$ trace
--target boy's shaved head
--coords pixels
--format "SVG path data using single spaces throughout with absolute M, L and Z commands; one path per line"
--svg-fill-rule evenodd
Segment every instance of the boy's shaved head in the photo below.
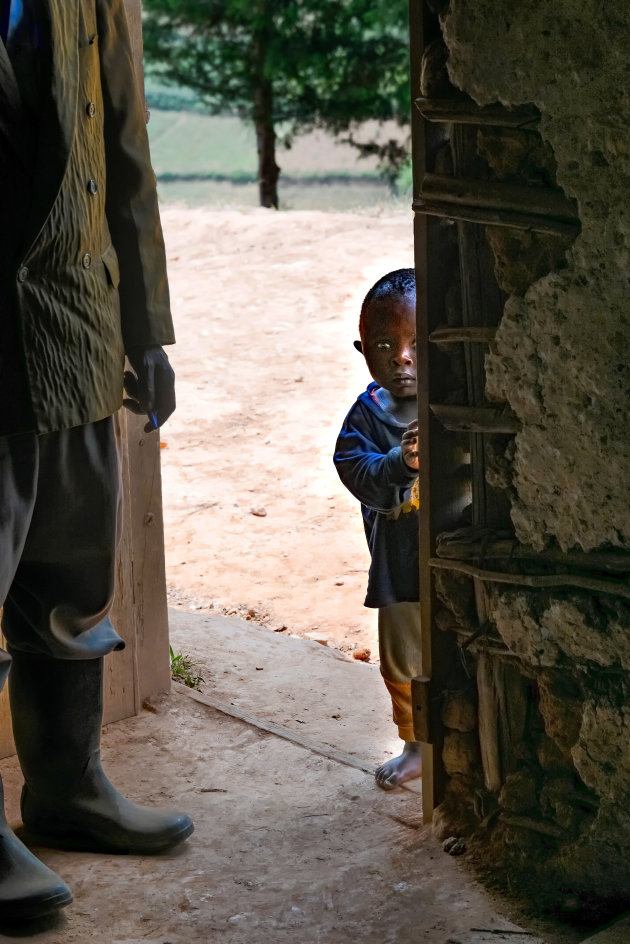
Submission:
M 364 334 L 366 313 L 370 305 L 374 300 L 387 299 L 403 299 L 416 294 L 415 272 L 413 268 L 405 268 L 392 271 L 381 277 L 370 289 L 366 295 L 361 308 L 359 327 L 359 332 L 362 342 L 364 338 Z

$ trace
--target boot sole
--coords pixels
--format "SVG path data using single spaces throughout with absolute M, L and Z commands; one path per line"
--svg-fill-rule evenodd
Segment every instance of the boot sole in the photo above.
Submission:
M 194 823 L 188 822 L 178 832 L 151 842 L 147 840 L 117 839 L 100 835 L 96 832 L 92 834 L 69 828 L 61 834 L 56 834 L 38 830 L 24 824 L 20 837 L 28 844 L 67 851 L 89 852 L 124 855 L 150 855 L 159 854 L 170 850 L 190 836 L 194 830 Z
M 0 903 L 0 926 L 24 924 L 48 916 L 72 903 L 73 897 L 68 888 L 62 888 L 53 892 L 45 898 L 36 898 L 4 903 Z

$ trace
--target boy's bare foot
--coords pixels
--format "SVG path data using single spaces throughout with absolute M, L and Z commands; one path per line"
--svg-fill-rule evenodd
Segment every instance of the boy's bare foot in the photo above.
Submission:
M 389 790 L 396 788 L 407 781 L 421 777 L 422 771 L 421 742 L 406 742 L 402 754 L 386 762 L 377 769 L 375 773 L 376 782 L 382 789 Z

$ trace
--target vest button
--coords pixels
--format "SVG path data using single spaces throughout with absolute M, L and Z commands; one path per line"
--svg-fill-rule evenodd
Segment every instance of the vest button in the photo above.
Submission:
M 86 106 L 86 113 L 89 118 L 94 118 L 96 114 L 96 105 L 93 101 L 89 101 Z
M 19 282 L 24 282 L 27 280 L 29 273 L 28 267 L 24 266 L 19 269 L 17 277 Z
M 92 259 L 91 260 L 91 256 L 89 253 L 85 253 L 82 258 L 82 264 L 85 269 L 86 269 L 90 268 Z
M 92 195 L 96 195 L 98 192 L 98 185 L 94 179 L 89 179 L 87 186 L 88 192 Z

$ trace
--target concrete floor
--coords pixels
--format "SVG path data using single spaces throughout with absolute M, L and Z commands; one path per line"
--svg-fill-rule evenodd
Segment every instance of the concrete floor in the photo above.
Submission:
M 462 859 L 449 858 L 422 824 L 418 792 L 378 790 L 370 773 L 338 762 L 199 703 L 177 691 L 137 717 L 104 729 L 103 759 L 112 780 L 132 798 L 154 804 L 179 806 L 194 816 L 196 833 L 172 855 L 144 858 L 35 850 L 73 889 L 74 901 L 53 923 L 28 929 L 41 944 L 188 944 L 192 941 L 232 944 L 438 944 L 481 928 L 490 931 L 512 931 L 511 943 L 571 944 L 579 938 L 560 928 L 528 925 L 529 935 L 515 936 L 523 919 L 473 881 Z M 341 661 L 316 643 L 281 637 L 250 624 L 224 618 L 173 613 L 173 646 L 196 656 L 207 666 L 205 693 L 233 700 L 266 722 L 292 725 L 300 735 L 374 763 L 393 743 L 377 668 Z M 14 758 L 0 764 L 6 786 L 9 821 L 17 821 L 20 771 Z M 24 940 L 24 935 L 5 930 L 4 941 Z

